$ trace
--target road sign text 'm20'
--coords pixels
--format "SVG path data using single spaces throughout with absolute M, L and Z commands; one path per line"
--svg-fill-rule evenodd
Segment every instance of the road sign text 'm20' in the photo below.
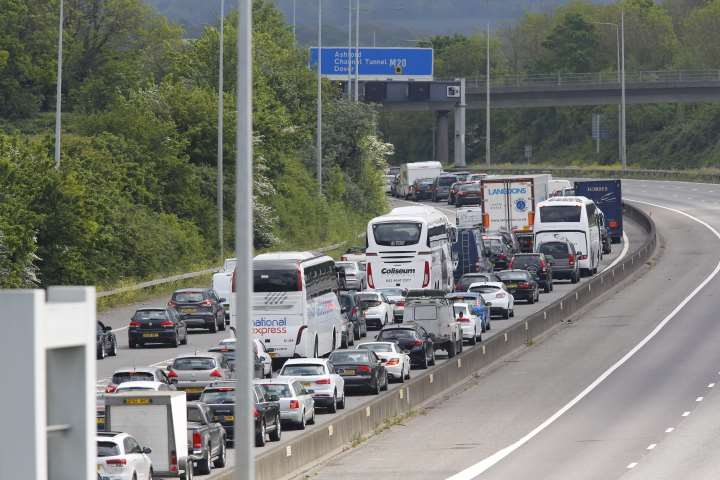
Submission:
M 344 47 L 322 47 L 321 72 L 322 76 L 331 80 L 347 80 L 349 65 L 351 69 L 351 73 L 354 77 L 356 70 L 361 81 L 406 80 L 433 81 L 433 48 L 394 48 L 366 47 L 360 48 L 357 57 L 355 50 Z M 311 68 L 317 69 L 317 48 L 313 46 L 310 50 L 310 60 Z

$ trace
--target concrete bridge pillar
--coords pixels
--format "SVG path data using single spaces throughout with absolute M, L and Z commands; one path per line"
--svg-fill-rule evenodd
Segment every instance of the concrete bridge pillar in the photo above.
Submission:
M 445 110 L 440 110 L 436 112 L 435 120 L 436 124 L 435 132 L 436 130 L 436 156 L 435 160 L 440 162 L 444 165 L 448 165 L 449 153 L 449 122 L 448 124 L 449 111 Z

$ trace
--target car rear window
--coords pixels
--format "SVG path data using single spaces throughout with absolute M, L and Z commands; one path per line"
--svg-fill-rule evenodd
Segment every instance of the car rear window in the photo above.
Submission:
M 194 406 L 188 406 L 187 409 L 187 421 L 190 422 L 194 422 L 203 423 L 203 418 L 200 409 Z
M 360 304 L 361 309 L 365 309 L 380 306 L 382 302 L 374 300 L 369 300 L 367 301 L 361 301 Z
M 165 310 L 138 310 L 134 316 L 134 320 L 140 321 L 159 320 L 167 320 L 167 315 Z
M 569 254 L 569 249 L 567 244 L 562 242 L 553 242 L 547 243 L 541 245 L 538 250 L 546 255 L 550 255 L 556 258 L 567 258 Z
M 216 366 L 216 362 L 214 358 L 198 357 L 190 357 L 186 358 L 178 358 L 174 360 L 172 368 L 175 370 L 213 370 Z
M 202 302 L 205 298 L 204 292 L 177 292 L 173 294 L 173 300 L 180 303 L 195 303 Z
M 235 392 L 233 388 L 226 388 L 222 390 L 205 391 L 201 394 L 200 401 L 209 404 L 235 404 Z
M 358 346 L 358 349 L 362 349 L 369 350 L 376 352 L 392 352 L 393 350 L 391 345 L 387 344 L 362 344 Z
M 134 381 L 154 381 L 155 379 L 152 373 L 146 372 L 121 372 L 113 374 L 112 381 L 113 384 L 118 385 L 125 382 Z
M 508 273 L 498 274 L 498 277 L 503 281 L 525 281 L 529 279 L 529 274 L 526 272 L 514 272 L 512 273 Z
M 464 305 L 462 306 L 455 306 L 453 307 L 455 316 L 458 316 L 462 311 L 462 313 L 464 316 L 468 316 L 468 307 Z
M 380 332 L 377 338 L 379 340 L 387 341 L 412 339 L 416 338 L 416 334 L 413 330 L 407 329 L 391 329 L 389 330 L 384 330 Z
M 517 255 L 512 259 L 513 268 L 523 269 L 530 266 L 538 266 L 540 262 L 540 258 L 538 256 L 524 255 Z
M 321 375 L 325 374 L 325 370 L 322 365 L 306 364 L 294 364 L 292 365 L 285 365 L 281 371 L 281 375 L 286 376 L 306 376 Z
M 349 363 L 369 363 L 369 356 L 368 352 L 364 351 L 341 351 L 339 352 L 335 352 L 331 354 L 330 359 L 334 364 Z
M 448 177 L 440 177 L 438 180 L 438 185 L 441 186 L 449 186 L 458 181 L 458 178 L 454 176 L 450 176 Z
M 286 384 L 260 384 L 266 395 L 275 395 L 281 398 L 287 398 L 294 397 L 288 385 Z
M 487 285 L 489 286 L 485 286 L 473 287 L 470 290 L 473 292 L 482 293 L 480 294 L 487 293 L 493 293 L 499 291 L 501 288 L 498 286 Z
M 489 277 L 485 275 L 473 275 L 471 276 L 463 276 L 459 281 L 459 285 L 464 289 L 466 289 L 473 283 L 485 281 L 489 281 Z
M 105 441 L 97 441 L 97 457 L 106 457 L 117 456 L 121 455 L 119 446 L 113 442 Z

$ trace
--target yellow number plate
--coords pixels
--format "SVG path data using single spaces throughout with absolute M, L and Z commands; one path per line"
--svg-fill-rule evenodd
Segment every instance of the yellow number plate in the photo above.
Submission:
M 143 336 L 144 337 L 148 338 L 153 337 L 159 337 L 159 334 L 157 333 L 144 333 Z
M 129 405 L 148 405 L 152 403 L 151 399 L 149 398 L 127 398 L 129 399 L 125 399 L 125 403 Z
M 105 423 L 104 418 L 96 418 L 96 424 L 103 424 Z
M 233 416 L 224 416 L 224 421 L 234 421 L 235 417 Z
M 201 393 L 203 390 L 203 388 L 185 388 L 183 390 L 189 393 Z

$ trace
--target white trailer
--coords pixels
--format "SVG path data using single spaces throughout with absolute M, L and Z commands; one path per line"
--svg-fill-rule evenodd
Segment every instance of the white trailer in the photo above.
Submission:
M 469 228 L 482 226 L 483 222 L 483 210 L 481 206 L 472 206 L 468 207 L 461 207 L 456 210 L 456 226 L 459 228 Z
M 546 200 L 549 195 L 549 183 L 552 177 L 548 174 L 531 175 L 488 176 L 482 182 L 483 225 L 486 231 L 511 230 L 531 231 L 533 226 L 535 206 L 540 202 Z
M 136 391 L 117 394 L 109 394 L 105 396 L 106 411 L 105 430 L 130 433 L 140 444 L 151 449 L 150 455 L 154 475 L 165 477 L 177 477 L 183 480 L 190 480 L 192 476 L 192 461 L 188 458 L 186 395 L 183 391 Z
M 425 162 L 418 162 L 402 164 L 400 168 L 399 181 L 397 188 L 397 193 L 399 197 L 408 199 L 410 188 L 416 180 L 427 178 L 434 178 L 438 176 L 442 173 L 442 163 L 435 161 L 429 161 Z

